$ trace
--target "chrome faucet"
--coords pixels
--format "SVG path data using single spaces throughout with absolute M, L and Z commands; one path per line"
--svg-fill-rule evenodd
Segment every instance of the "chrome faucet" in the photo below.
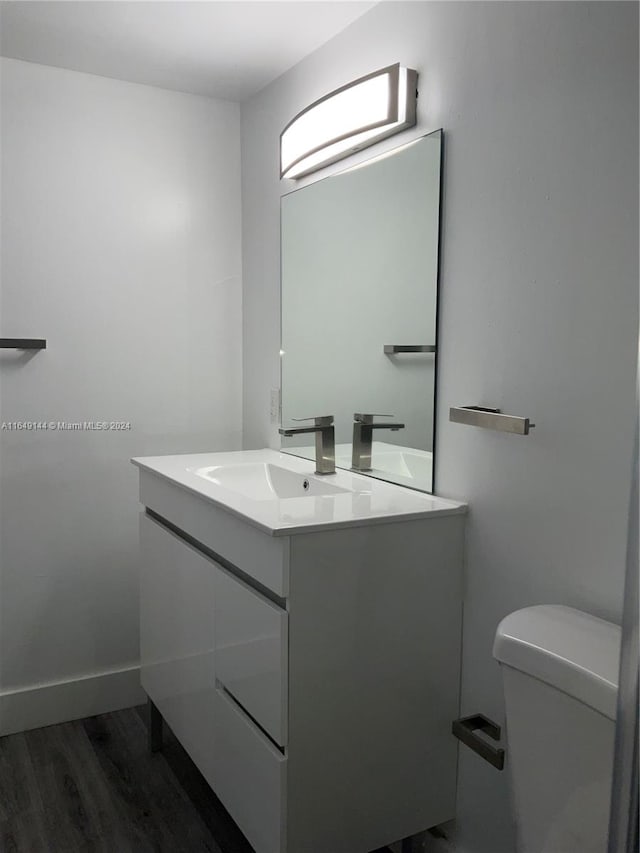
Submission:
M 374 417 L 392 417 L 394 415 L 354 413 L 352 452 L 352 469 L 356 471 L 371 471 L 372 441 L 372 434 L 374 429 L 387 429 L 394 431 L 404 428 L 405 424 L 388 422 L 374 423 Z
M 302 427 L 279 428 L 279 433 L 286 437 L 302 434 L 315 433 L 315 450 L 316 456 L 315 460 L 316 468 L 315 473 L 320 475 L 331 474 L 335 473 L 335 433 L 333 424 L 334 420 L 333 415 L 308 418 L 293 418 L 294 421 L 314 421 L 314 426 Z

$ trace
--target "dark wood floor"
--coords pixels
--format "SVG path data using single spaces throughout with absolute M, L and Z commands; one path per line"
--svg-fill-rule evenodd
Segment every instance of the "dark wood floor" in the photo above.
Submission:
M 158 853 L 250 853 L 254 852 L 175 738 L 166 730 L 163 752 L 150 754 L 147 748 L 146 708 L 135 708 L 0 738 L 0 853 Z

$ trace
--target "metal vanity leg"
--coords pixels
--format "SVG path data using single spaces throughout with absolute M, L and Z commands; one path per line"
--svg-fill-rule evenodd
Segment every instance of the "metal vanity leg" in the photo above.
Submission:
M 148 747 L 150 752 L 156 752 L 161 750 L 163 745 L 163 718 L 156 706 L 150 699 L 147 699 Z

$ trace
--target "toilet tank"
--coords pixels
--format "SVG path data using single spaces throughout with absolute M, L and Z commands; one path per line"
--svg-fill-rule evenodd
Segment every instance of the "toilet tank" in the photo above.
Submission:
M 546 605 L 523 609 L 509 615 L 498 625 L 493 653 L 501 665 L 506 708 L 507 760 L 519 853 L 606 853 L 613 756 L 620 644 L 620 627 L 574 609 L 557 605 Z

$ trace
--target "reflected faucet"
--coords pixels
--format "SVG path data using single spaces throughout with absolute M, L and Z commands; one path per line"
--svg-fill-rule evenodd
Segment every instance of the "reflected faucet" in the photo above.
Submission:
M 295 421 L 314 421 L 314 426 L 302 427 L 279 428 L 279 433 L 286 437 L 302 434 L 315 433 L 315 454 L 316 474 L 323 475 L 335 473 L 335 442 L 334 419 L 333 415 L 308 418 L 291 418 Z
M 352 470 L 359 471 L 371 471 L 372 441 L 373 429 L 387 429 L 394 431 L 404 428 L 405 424 L 388 422 L 374 423 L 374 417 L 393 417 L 393 415 L 377 414 L 354 413 L 352 452 Z

